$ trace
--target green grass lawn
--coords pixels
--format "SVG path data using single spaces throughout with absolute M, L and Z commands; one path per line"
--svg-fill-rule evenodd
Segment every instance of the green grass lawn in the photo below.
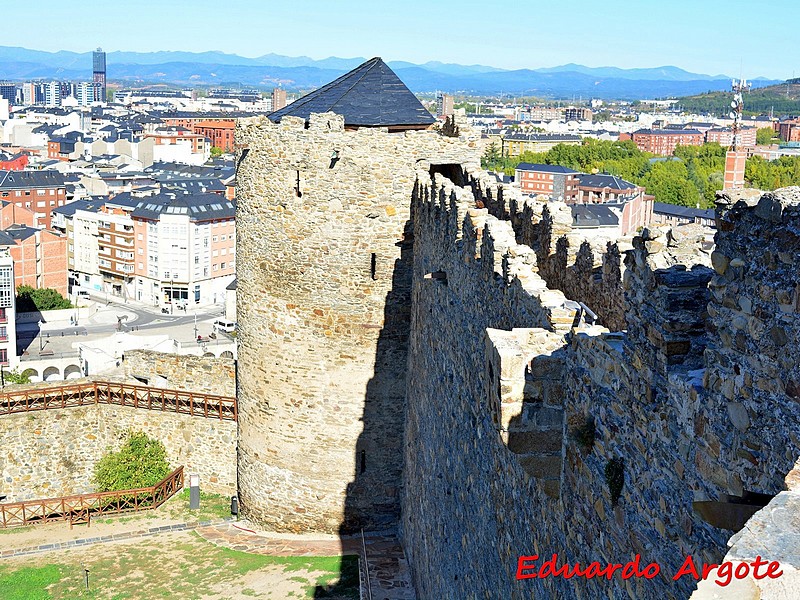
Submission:
M 358 562 L 356 556 L 336 557 L 275 557 L 244 553 L 213 545 L 193 532 L 176 540 L 153 538 L 134 544 L 112 546 L 103 544 L 89 548 L 79 557 L 69 552 L 54 556 L 42 555 L 23 565 L 10 566 L 0 563 L 0 599 L 7 600 L 69 599 L 130 600 L 165 598 L 195 598 L 217 594 L 221 597 L 235 588 L 244 596 L 282 598 L 257 591 L 251 580 L 245 585 L 243 578 L 264 571 L 284 582 L 292 582 L 297 591 L 287 595 L 297 598 L 358 598 Z M 84 568 L 89 568 L 89 591 L 85 589 Z

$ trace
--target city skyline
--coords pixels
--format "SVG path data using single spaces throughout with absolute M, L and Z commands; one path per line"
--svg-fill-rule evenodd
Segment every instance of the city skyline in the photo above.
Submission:
M 604 3 L 600 11 L 587 0 L 576 0 L 567 16 L 559 5 L 546 5 L 504 12 L 471 0 L 438 2 L 435 6 L 414 0 L 401 5 L 353 0 L 344 11 L 316 0 L 264 8 L 251 0 L 232 0 L 221 13 L 217 3 L 178 1 L 158 6 L 149 0 L 133 0 L 124 6 L 88 1 L 82 14 L 92 14 L 92 19 L 77 19 L 73 5 L 44 0 L 35 14 L 17 4 L 5 8 L 5 21 L 16 25 L 5 31 L 3 44 L 53 52 L 61 50 L 85 52 L 100 46 L 109 53 L 116 51 L 219 51 L 251 58 L 273 53 L 288 56 L 308 56 L 314 59 L 382 56 L 386 60 L 401 60 L 420 64 L 431 61 L 468 65 L 479 64 L 506 69 L 541 68 L 576 63 L 590 67 L 648 68 L 670 65 L 701 74 L 787 79 L 796 71 L 790 53 L 781 47 L 792 35 L 792 20 L 779 18 L 794 6 L 788 0 L 772 1 L 769 12 L 743 0 L 697 4 L 682 0 L 671 2 L 667 10 L 656 11 L 617 0 Z M 132 14 L 147 18 L 146 27 L 122 28 L 118 24 L 130 22 Z M 758 45 L 751 42 L 762 32 L 770 33 Z M 31 26 L 40 34 L 34 43 L 30 36 Z M 739 47 L 729 40 L 740 40 Z

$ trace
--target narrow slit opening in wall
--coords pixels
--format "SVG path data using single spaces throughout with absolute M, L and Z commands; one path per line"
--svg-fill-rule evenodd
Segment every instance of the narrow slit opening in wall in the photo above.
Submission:
M 360 455 L 360 473 L 362 474 L 365 472 L 366 468 L 366 451 L 362 449 Z
M 370 272 L 372 280 L 377 280 L 376 267 L 377 269 L 377 254 L 372 252 L 370 260 Z
M 423 278 L 431 280 L 443 285 L 447 286 L 448 284 L 447 273 L 443 271 L 436 271 L 425 274 Z
M 296 181 L 295 192 L 297 197 L 299 198 L 303 197 L 302 196 L 300 177 L 300 172 L 298 169 L 296 172 Z

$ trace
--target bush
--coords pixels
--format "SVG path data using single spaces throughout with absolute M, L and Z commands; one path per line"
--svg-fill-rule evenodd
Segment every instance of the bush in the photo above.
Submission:
M 72 304 L 58 292 L 54 289 L 48 288 L 35 289 L 30 286 L 22 285 L 17 288 L 16 303 L 16 312 L 30 312 L 72 308 Z
M 16 370 L 11 370 L 3 372 L 3 376 L 5 383 L 21 384 L 25 384 L 30 383 L 30 375 L 36 371 L 29 369 L 27 369 L 21 373 Z
M 150 438 L 143 432 L 131 432 L 127 440 L 118 452 L 110 452 L 100 459 L 95 467 L 94 482 L 98 491 L 112 491 L 148 487 L 156 484 L 166 477 L 171 471 L 163 444 L 159 441 Z

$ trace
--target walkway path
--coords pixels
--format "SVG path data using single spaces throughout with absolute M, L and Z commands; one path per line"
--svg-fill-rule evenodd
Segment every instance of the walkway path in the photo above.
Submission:
M 363 553 L 360 536 L 347 537 L 329 536 L 322 538 L 259 532 L 249 528 L 246 522 L 210 525 L 196 529 L 197 533 L 212 543 L 244 552 L 277 556 L 323 556 Z M 373 600 L 416 600 L 406 559 L 394 532 L 365 534 L 365 546 Z

